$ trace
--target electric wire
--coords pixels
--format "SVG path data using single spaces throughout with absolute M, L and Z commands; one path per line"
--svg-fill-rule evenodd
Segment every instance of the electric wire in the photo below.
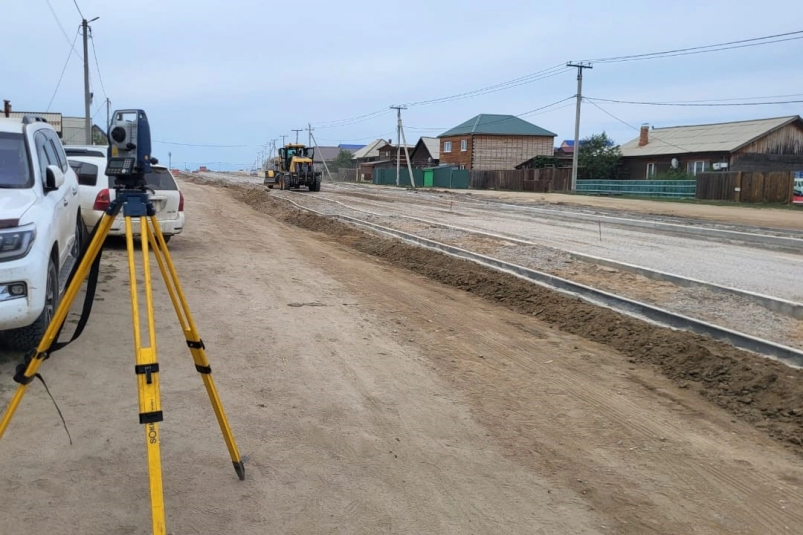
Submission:
M 760 46 L 782 42 L 803 39 L 803 30 L 798 31 L 789 32 L 761 37 L 740 40 L 708 45 L 641 54 L 591 59 L 586 61 L 597 63 L 610 63 L 656 59 L 667 57 L 673 57 L 705 53 L 734 49 Z
M 175 142 L 154 140 L 153 142 L 168 145 L 172 145 L 190 147 L 213 148 L 240 148 L 255 147 L 259 147 L 262 145 L 256 144 L 250 144 L 228 145 L 200 144 L 195 144 Z
M 682 102 L 656 102 L 634 101 L 586 97 L 590 101 L 606 102 L 610 103 L 636 105 L 657 106 L 688 107 L 726 107 L 749 106 L 777 105 L 786 104 L 794 104 L 803 103 L 803 100 L 766 101 L 762 102 L 694 102 L 690 101 Z
M 551 67 L 527 75 L 503 82 L 474 90 L 443 97 L 407 103 L 405 105 L 409 107 L 460 100 L 488 93 L 492 93 L 521 85 L 527 84 L 561 74 L 566 71 L 571 70 L 563 64 L 558 64 Z
M 67 60 L 66 60 L 60 76 L 53 94 L 50 100 L 46 109 L 46 113 L 49 111 L 56 96 L 71 58 L 73 53 L 74 44 L 77 40 L 80 30 L 76 32 L 76 34 L 71 44 L 71 49 L 68 54 Z
M 82 20 L 85 19 L 77 2 L 77 0 L 73 0 L 75 6 Z
M 586 101 L 607 115 L 626 126 L 636 131 L 640 131 L 640 129 L 630 124 L 609 112 L 597 104 L 593 101 L 585 98 L 582 100 Z M 695 152 L 691 150 L 674 144 L 663 140 L 656 135 L 652 134 L 650 136 L 650 140 L 656 140 L 667 145 L 677 148 L 685 152 Z
M 82 57 L 75 48 L 75 40 L 71 42 L 69 37 L 66 31 L 53 7 L 50 0 L 45 0 L 46 3 L 49 9 L 61 31 L 67 43 L 71 43 L 71 51 L 75 53 L 80 59 L 84 59 Z
M 95 46 L 94 37 L 93 33 L 90 28 L 89 32 L 89 37 L 91 41 L 93 54 L 94 56 L 98 77 L 100 81 L 101 87 L 105 98 L 108 99 L 108 97 L 102 77 L 100 70 L 98 59 Z

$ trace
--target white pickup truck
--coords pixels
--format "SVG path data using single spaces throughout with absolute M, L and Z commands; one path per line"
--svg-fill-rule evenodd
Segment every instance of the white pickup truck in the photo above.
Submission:
M 68 161 L 61 142 L 52 126 L 39 117 L 27 116 L 20 119 L 0 118 L 0 343 L 16 349 L 27 350 L 35 347 L 52 319 L 66 285 L 69 274 L 80 255 L 86 233 L 80 212 L 78 180 Z

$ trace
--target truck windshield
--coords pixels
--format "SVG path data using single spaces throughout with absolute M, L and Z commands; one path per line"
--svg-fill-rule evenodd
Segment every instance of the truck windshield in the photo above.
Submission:
M 0 133 L 0 188 L 27 188 L 32 186 L 32 182 L 30 170 L 28 162 L 26 145 L 22 134 L 10 133 Z

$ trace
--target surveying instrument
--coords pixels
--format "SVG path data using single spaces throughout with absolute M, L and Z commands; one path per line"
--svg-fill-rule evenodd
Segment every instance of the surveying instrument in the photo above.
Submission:
M 148 461 L 152 518 L 154 535 L 166 535 L 160 447 L 159 423 L 163 420 L 159 388 L 159 365 L 157 359 L 149 250 L 154 254 L 193 359 L 196 370 L 200 373 L 238 477 L 245 480 L 245 469 L 211 375 L 211 368 L 205 353 L 205 347 L 194 322 L 149 195 L 145 176 L 158 161 L 151 157 L 150 131 L 146 114 L 141 110 L 116 110 L 109 131 L 108 162 L 106 172 L 113 184 L 116 195 L 93 231 L 91 240 L 69 282 L 66 292 L 37 348 L 27 355 L 24 363 L 19 365 L 14 379 L 19 385 L 0 423 L 0 438 L 6 430 L 30 383 L 38 374 L 39 366 L 61 345 L 57 341 L 63 324 L 84 280 L 89 276 L 93 289 L 87 288 L 87 293 L 93 293 L 102 247 L 116 217 L 123 212 L 128 262 L 136 372 L 139 403 L 139 422 L 144 426 Z M 144 348 L 140 324 L 140 306 L 138 296 L 134 232 L 135 222 L 139 227 L 148 336 L 148 345 Z M 87 304 L 73 339 L 79 335 L 88 316 Z M 93 296 L 88 295 L 90 306 Z

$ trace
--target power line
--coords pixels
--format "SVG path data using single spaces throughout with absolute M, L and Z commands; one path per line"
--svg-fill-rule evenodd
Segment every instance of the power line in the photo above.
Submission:
M 505 90 L 522 85 L 528 84 L 562 74 L 569 70 L 565 65 L 559 64 L 544 70 L 529 74 L 515 79 L 478 89 L 449 96 L 426 100 L 408 103 L 406 105 L 411 107 L 416 106 L 447 102 L 464 99 Z
M 98 108 L 92 116 L 92 120 L 94 121 L 94 119 L 101 110 L 105 107 L 106 103 L 105 100 Z
M 783 104 L 792 104 L 803 103 L 803 100 L 770 101 L 762 102 L 732 102 L 728 103 L 722 102 L 710 102 L 706 103 L 702 102 L 655 102 L 629 101 L 610 99 L 588 97 L 588 101 L 595 101 L 621 104 L 638 105 L 661 106 L 688 107 L 723 107 L 746 106 L 776 105 Z
M 71 43 L 70 39 L 51 3 L 50 0 L 45 0 L 46 3 L 56 22 L 65 38 L 68 43 Z M 84 58 L 79 54 L 74 45 L 75 41 L 72 41 L 71 48 L 71 52 L 75 52 L 75 53 L 80 59 Z
M 609 116 L 628 127 L 636 131 L 640 131 L 640 129 L 630 124 L 607 111 L 601 107 L 592 100 L 585 98 L 589 103 L 604 113 Z M 651 134 L 650 137 L 651 140 L 656 140 L 667 145 L 677 148 L 685 152 L 694 152 L 691 150 L 660 139 L 657 135 Z
M 410 107 L 455 101 L 497 92 L 532 83 L 565 73 L 571 70 L 561 63 L 552 67 L 514 79 L 466 92 L 434 99 L 412 102 L 405 105 Z M 345 119 L 337 121 L 331 121 L 324 126 L 316 125 L 320 128 L 338 128 L 377 118 L 390 113 L 390 110 L 385 109 L 349 119 Z
M 357 121 L 361 119 L 377 117 L 391 112 L 386 108 L 384 108 L 370 113 L 346 119 L 335 120 L 318 123 L 315 125 L 319 128 L 332 128 L 337 126 L 325 126 L 330 125 L 337 123 L 344 123 L 352 121 Z
M 71 44 L 71 48 L 69 52 L 60 76 L 58 80 L 57 85 L 47 107 L 46 111 L 50 111 L 49 110 L 56 96 L 70 60 L 72 57 L 74 46 L 80 32 L 76 30 L 76 34 Z
M 566 106 L 562 106 L 553 110 L 543 111 L 574 98 L 577 96 L 573 95 L 547 105 L 523 112 L 511 117 L 521 118 L 526 116 L 537 115 L 551 111 L 553 111 L 567 107 L 572 104 Z M 406 127 L 407 129 L 416 130 L 436 130 L 445 131 L 449 128 L 423 127 Z M 485 126 L 507 121 L 510 120 L 510 116 L 505 116 L 504 118 L 482 123 Z
M 73 0 L 74 3 L 76 8 L 77 9 L 82 20 L 85 18 L 82 13 L 80 8 L 77 2 L 77 0 Z
M 656 59 L 664 57 L 672 57 L 704 53 L 755 46 L 759 46 L 792 40 L 803 39 L 803 30 L 753 38 L 701 46 L 641 54 L 592 59 L 588 61 L 600 63 L 609 63 L 652 59 Z
M 235 148 L 254 147 L 258 147 L 262 145 L 250 145 L 246 144 L 238 145 L 222 145 L 200 144 L 193 144 L 183 143 L 164 141 L 159 141 L 155 140 L 154 143 L 158 143 L 162 144 L 171 145 L 191 147 L 216 148 Z
M 92 44 L 92 49 L 96 65 L 98 75 L 104 96 L 107 100 L 109 98 L 106 92 L 99 66 L 98 58 L 97 57 L 93 33 L 90 28 L 89 36 Z
M 364 138 L 341 139 L 337 139 L 331 138 L 327 139 L 321 138 L 315 138 L 321 141 L 337 142 L 362 141 L 366 140 L 387 139 L 392 137 L 394 133 L 385 133 L 385 134 L 363 137 Z

